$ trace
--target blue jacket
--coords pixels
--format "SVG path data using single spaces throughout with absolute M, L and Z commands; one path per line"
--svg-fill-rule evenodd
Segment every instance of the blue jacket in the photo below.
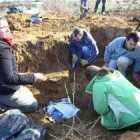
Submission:
M 90 63 L 92 63 L 99 53 L 99 51 L 95 41 L 91 35 L 89 34 L 91 33 L 89 33 L 85 30 L 82 31 L 84 32 L 83 37 L 81 41 L 78 41 L 74 40 L 73 33 L 71 33 L 69 41 L 70 43 L 70 47 L 72 54 L 77 54 L 77 51 L 82 49 L 83 46 L 88 46 L 90 48 L 91 52 L 90 57 L 86 60 Z
M 126 37 L 119 37 L 115 39 L 106 46 L 106 48 L 104 56 L 104 60 L 107 64 L 110 60 L 110 59 L 114 59 L 117 60 L 120 56 L 124 56 L 129 58 L 133 60 L 134 60 L 134 64 L 133 69 L 134 72 L 139 72 L 140 70 L 140 44 L 137 45 L 135 50 L 129 50 L 126 48 L 124 46 L 126 39 Z

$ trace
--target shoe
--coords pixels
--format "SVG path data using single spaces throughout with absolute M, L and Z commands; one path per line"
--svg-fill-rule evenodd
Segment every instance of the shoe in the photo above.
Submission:
M 103 12 L 100 14 L 104 15 L 107 13 Z
M 81 16 L 80 14 L 80 20 L 82 20 L 86 15 L 84 12 Z
M 6 112 L 6 110 L 2 108 L 0 108 L 0 114 L 1 114 L 5 112 Z

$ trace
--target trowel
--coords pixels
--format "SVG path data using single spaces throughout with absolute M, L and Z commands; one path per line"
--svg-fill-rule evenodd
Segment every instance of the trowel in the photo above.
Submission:
M 72 68 L 75 68 L 76 64 L 76 62 L 72 62 Z
M 27 24 L 27 27 L 30 27 L 30 23 L 37 24 L 41 23 L 42 22 L 44 21 L 42 20 L 67 20 L 64 18 L 54 18 L 41 16 L 41 15 L 42 14 L 38 13 L 33 15 L 30 17 L 31 18 L 26 20 Z

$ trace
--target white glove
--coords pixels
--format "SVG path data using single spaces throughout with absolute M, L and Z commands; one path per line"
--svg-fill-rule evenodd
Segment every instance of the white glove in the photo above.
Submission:
M 41 82 L 42 81 L 46 81 L 46 77 L 42 75 L 44 74 L 42 73 L 34 73 L 35 81 L 36 82 L 37 81 Z
M 18 75 L 22 75 L 26 73 L 24 73 L 18 73 Z

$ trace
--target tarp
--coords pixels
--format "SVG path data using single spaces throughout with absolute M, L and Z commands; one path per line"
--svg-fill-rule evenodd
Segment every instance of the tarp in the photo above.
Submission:
M 21 110 L 14 109 L 12 110 L 10 110 L 2 114 L 0 114 L 0 140 L 7 140 L 5 139 L 11 138 L 13 140 L 28 140 L 26 139 L 33 140 L 43 140 L 46 134 L 47 130 L 44 128 L 40 126 L 36 125 L 29 121 L 27 117 L 24 114 L 19 111 Z

